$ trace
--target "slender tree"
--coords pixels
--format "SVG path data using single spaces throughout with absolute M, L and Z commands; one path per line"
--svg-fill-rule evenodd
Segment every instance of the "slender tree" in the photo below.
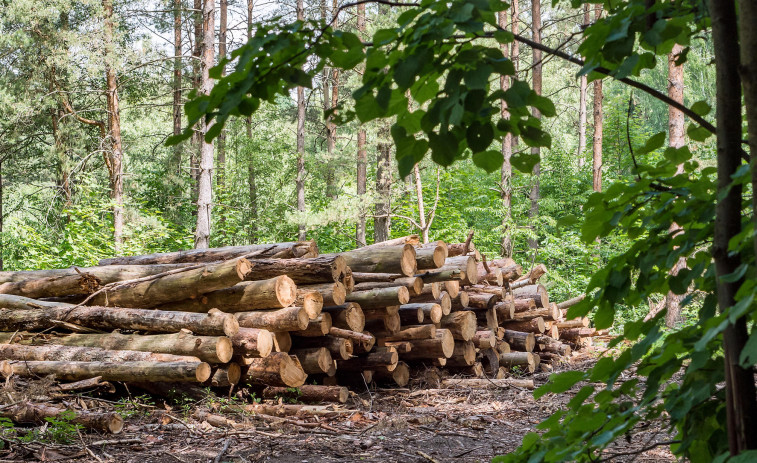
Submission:
M 227 50 L 227 32 L 228 0 L 219 0 L 219 34 L 218 53 L 219 61 L 226 56 Z M 226 132 L 222 130 L 217 139 L 218 151 L 217 155 L 216 178 L 218 189 L 223 190 L 225 182 L 226 150 Z M 222 70 L 222 75 L 225 75 L 225 70 Z
M 363 204 L 363 199 L 366 193 L 367 173 L 366 129 L 361 125 L 358 127 L 357 140 L 357 193 L 360 204 L 360 210 L 356 230 L 356 241 L 358 246 L 362 246 L 366 245 L 366 216 Z M 357 7 L 357 25 L 358 33 L 361 39 L 365 40 L 365 32 L 366 28 L 365 17 L 365 4 L 359 4 Z M 360 69 L 365 69 L 362 65 Z
M 603 136 L 603 115 L 602 104 L 603 98 L 602 79 L 596 79 L 594 83 L 593 110 L 594 127 L 592 152 L 593 154 L 593 190 L 598 192 L 602 190 L 602 158 Z M 601 18 L 602 12 L 602 5 L 598 3 L 595 7 L 595 20 Z
M 529 196 L 530 201 L 529 218 L 535 232 L 534 222 L 538 216 L 539 209 L 541 165 L 538 161 L 533 168 L 532 184 Z M 540 49 L 534 47 L 533 52 L 532 79 L 532 86 L 535 93 L 541 96 L 542 90 L 542 53 Z M 541 43 L 541 0 L 532 0 L 532 37 L 534 42 Z M 540 147 L 531 147 L 531 153 L 539 159 L 541 152 Z M 534 249 L 538 246 L 538 241 L 535 237 L 529 240 L 529 246 Z M 538 109 L 533 108 L 534 117 L 541 119 L 541 114 Z
M 248 175 L 249 205 L 251 218 L 250 223 L 250 243 L 256 243 L 258 238 L 258 209 L 257 204 L 258 200 L 257 196 L 256 173 L 254 158 L 251 152 L 248 167 Z M 247 39 L 250 40 L 252 36 L 254 0 L 247 0 Z M 252 140 L 252 121 L 251 117 L 247 117 L 245 121 L 246 129 L 246 133 L 248 140 Z
M 195 233 L 195 248 L 202 249 L 209 247 L 211 227 L 212 191 L 212 175 L 214 160 L 214 150 L 213 143 L 205 141 L 205 135 L 212 125 L 201 119 L 199 123 L 200 143 L 200 151 L 197 204 L 197 217 Z M 214 0 L 204 0 L 202 13 L 203 19 L 203 30 L 200 93 L 208 95 L 212 89 L 213 81 L 209 75 L 209 69 L 214 66 L 215 49 L 214 45 L 215 33 L 215 5 Z
M 304 213 L 305 209 L 305 190 L 304 186 L 305 168 L 305 154 L 304 150 L 305 140 L 305 103 L 304 88 L 301 86 L 297 86 L 297 119 L 296 138 L 297 160 L 296 188 L 297 202 L 297 209 L 300 213 Z M 303 0 L 297 0 L 297 19 L 304 22 L 304 7 Z M 300 223 L 298 227 L 298 240 L 306 240 L 306 231 L 304 223 Z
M 578 167 L 583 168 L 585 161 L 584 152 L 586 148 L 586 134 L 587 112 L 587 99 L 588 79 L 585 74 L 580 77 L 579 102 L 579 123 L 578 146 L 577 154 L 578 160 Z M 590 22 L 590 6 L 587 2 L 583 7 L 584 16 L 583 17 L 583 24 L 584 28 L 588 26 Z
M 391 192 L 391 165 L 390 161 L 391 151 L 391 146 L 389 128 L 384 121 L 379 131 L 378 136 L 377 155 L 376 188 L 377 196 L 375 206 L 374 231 L 374 242 L 380 242 L 388 240 L 390 232 Z
M 501 256 L 508 258 L 512 257 L 513 246 L 512 245 L 512 234 L 510 229 L 512 217 L 512 167 L 511 162 L 513 137 L 509 133 L 503 138 L 501 150 L 503 157 L 503 163 L 501 169 L 501 179 L 500 192 L 503 210 L 501 250 Z M 507 10 L 498 13 L 498 24 L 500 28 L 507 29 Z M 508 76 L 502 75 L 500 78 L 500 89 L 505 92 L 509 87 L 509 80 Z M 503 119 L 508 117 L 507 105 L 504 99 L 501 100 L 501 116 Z M 509 46 L 506 43 L 501 45 L 504 56 L 508 59 L 510 54 Z M 517 7 L 516 0 L 511 7 L 512 9 Z
M 182 130 L 182 124 L 181 120 L 182 114 L 182 57 L 183 53 L 182 46 L 182 0 L 174 0 L 173 23 L 174 31 L 174 43 L 173 78 L 173 135 L 178 136 Z M 182 160 L 182 144 L 178 144 L 174 146 L 174 157 L 172 169 L 176 174 L 179 174 Z

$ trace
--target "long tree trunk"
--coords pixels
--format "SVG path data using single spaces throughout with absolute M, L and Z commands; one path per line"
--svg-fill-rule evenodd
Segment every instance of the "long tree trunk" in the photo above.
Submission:
M 123 174 L 121 129 L 117 79 L 114 64 L 116 57 L 114 41 L 114 13 L 112 0 L 103 0 L 105 19 L 104 35 L 105 45 L 106 80 L 107 90 L 106 95 L 108 115 L 108 124 L 110 144 L 109 150 L 105 153 L 106 163 L 109 172 L 110 192 L 113 203 L 112 207 L 114 224 L 114 249 L 116 254 L 120 254 L 123 243 L 124 210 L 123 201 Z
M 533 231 L 536 232 L 537 228 L 534 222 L 538 216 L 539 209 L 540 189 L 540 175 L 541 171 L 540 162 L 537 162 L 533 168 L 533 174 L 531 187 L 529 196 L 530 202 L 529 217 Z M 532 80 L 533 90 L 540 96 L 542 92 L 542 54 L 541 50 L 533 48 Z M 541 43 L 541 0 L 532 0 L 532 38 L 534 42 Z M 528 245 L 534 250 L 538 245 L 538 238 L 531 238 Z M 539 147 L 534 147 L 530 149 L 533 156 L 540 157 L 541 151 Z M 541 120 L 541 112 L 537 109 L 533 107 L 533 116 Z
M 305 153 L 304 149 L 305 143 L 305 103 L 304 88 L 298 85 L 297 90 L 297 121 L 296 138 L 297 160 L 296 188 L 297 202 L 297 210 L 301 213 L 305 213 L 305 187 L 304 183 L 305 171 Z M 297 0 L 297 19 L 304 22 L 304 7 L 303 0 Z M 306 227 L 301 221 L 298 227 L 298 240 L 306 240 Z
M 219 61 L 225 57 L 227 52 L 227 20 L 228 0 L 219 0 L 219 28 L 218 59 Z M 223 191 L 225 183 L 225 174 L 226 156 L 225 143 L 226 139 L 225 135 L 225 131 L 222 131 L 217 138 L 218 142 L 217 164 L 216 168 L 217 172 L 217 184 L 219 191 Z M 222 76 L 226 74 L 222 69 Z
M 201 85 L 201 64 L 203 36 L 203 0 L 193 0 L 193 12 L 194 32 L 192 54 L 193 78 L 193 88 L 199 93 Z M 202 142 L 201 139 L 202 135 L 198 124 L 193 132 L 192 139 L 192 145 L 190 157 L 190 175 L 192 182 L 192 186 L 191 197 L 193 200 L 198 197 L 199 177 L 199 168 L 198 161 Z M 196 216 L 197 210 L 193 209 L 192 213 Z
M 383 126 L 379 131 L 376 183 L 377 197 L 375 208 L 374 231 L 374 240 L 376 243 L 388 240 L 390 232 L 391 182 L 391 164 L 390 160 L 391 146 L 389 139 L 389 126 Z
M 749 1 L 740 0 L 738 5 L 739 11 L 741 51 L 741 61 L 739 71 L 743 87 L 748 129 L 748 139 L 750 151 L 750 167 L 751 171 L 753 220 L 757 227 L 757 194 L 757 157 L 757 58 L 753 52 L 757 46 L 757 5 Z M 757 234 L 754 238 L 754 248 L 757 253 Z
M 366 193 L 367 171 L 366 130 L 361 124 L 358 129 L 357 140 L 357 193 L 360 204 L 360 210 L 356 230 L 356 240 L 358 248 L 367 244 L 366 239 L 366 216 L 362 199 Z M 359 4 L 357 7 L 357 25 L 358 33 L 361 39 L 365 39 L 365 4 Z
M 503 138 L 501 150 L 503 157 L 503 163 L 501 169 L 501 179 L 500 192 L 503 210 L 501 249 L 501 256 L 508 258 L 512 257 L 512 239 L 510 227 L 510 223 L 512 215 L 512 167 L 511 163 L 513 135 L 509 133 Z M 507 25 L 507 10 L 498 13 L 498 23 L 499 27 L 505 30 Z M 505 92 L 509 87 L 509 78 L 503 74 L 500 78 L 500 89 Z M 504 119 L 508 117 L 507 105 L 504 99 L 501 100 L 501 117 Z M 506 43 L 501 46 L 504 55 L 507 59 L 510 54 L 509 47 Z
M 741 82 L 738 71 L 740 67 L 737 17 L 734 3 L 711 0 L 709 4 L 712 26 L 712 34 L 715 54 L 717 101 L 716 109 L 717 133 L 718 200 L 716 208 L 716 216 L 713 255 L 716 264 L 718 305 L 722 312 L 736 303 L 736 293 L 744 282 L 743 277 L 736 281 L 724 281 L 723 276 L 735 273 L 741 264 L 741 253 L 729 252 L 729 241 L 741 232 L 742 185 L 731 180 L 741 164 L 742 113 L 741 98 Z M 744 316 L 727 326 L 723 334 L 726 392 L 727 427 L 730 453 L 734 456 L 751 449 L 757 449 L 757 399 L 755 391 L 754 374 L 752 368 L 744 368 L 738 360 L 748 338 L 746 317 Z M 754 25 L 744 18 L 747 27 L 752 29 Z M 746 48 L 743 53 L 754 53 L 753 49 Z M 755 31 L 742 31 L 744 35 Z M 752 43 L 743 43 L 744 48 Z M 747 14 L 752 10 L 748 6 Z
M 201 135 L 200 146 L 200 155 L 197 204 L 197 216 L 194 248 L 199 249 L 204 249 L 209 247 L 211 227 L 212 192 L 212 174 L 214 162 L 214 148 L 212 142 L 205 141 L 205 135 L 212 126 L 212 122 L 207 124 L 202 118 L 198 127 Z M 203 11 L 203 31 L 201 69 L 201 77 L 200 94 L 209 95 L 213 87 L 213 81 L 209 76 L 209 69 L 214 66 L 215 12 L 215 0 L 204 0 Z
M 594 82 L 593 111 L 594 124 L 593 145 L 593 190 L 598 192 L 602 190 L 602 156 L 603 134 L 603 120 L 602 101 L 603 99 L 602 80 L 597 78 Z M 602 14 L 602 5 L 598 3 L 595 7 L 595 20 L 600 18 Z
M 182 10 L 182 0 L 174 0 L 174 39 L 173 102 L 173 135 L 177 136 L 182 133 L 181 124 L 182 78 Z M 172 168 L 173 173 L 178 175 L 181 171 L 182 151 L 182 144 L 177 144 L 174 148 L 174 158 Z
M 331 80 L 338 70 L 325 66 L 322 72 L 322 89 L 324 117 L 324 123 L 327 153 L 325 165 L 326 173 L 325 177 L 326 189 L 326 196 L 330 198 L 334 198 L 334 184 L 335 180 L 334 163 L 334 135 L 335 125 L 332 121 L 332 117 L 329 112 L 332 107 Z M 326 0 L 320 0 L 320 7 L 321 19 L 323 23 L 328 23 L 328 8 Z
M 414 176 L 418 210 L 419 216 L 419 222 L 422 239 L 422 243 L 425 244 L 429 243 L 429 237 L 428 228 L 426 222 L 425 209 L 424 205 L 422 183 L 421 176 L 418 164 L 414 164 Z
M 251 151 L 249 155 L 248 174 L 249 200 L 250 216 L 250 243 L 256 243 L 258 239 L 258 218 L 256 174 L 254 157 Z M 247 0 L 247 39 L 250 40 L 252 36 L 253 18 L 253 12 L 254 0 Z M 252 140 L 252 121 L 250 116 L 245 119 L 247 138 Z
M 585 161 L 584 153 L 586 146 L 586 133 L 587 111 L 587 97 L 588 79 L 586 75 L 582 75 L 580 78 L 579 103 L 579 123 L 578 146 L 577 154 L 578 160 L 578 165 L 579 169 L 583 168 Z M 590 6 L 587 2 L 584 6 L 583 26 L 588 26 L 590 21 Z

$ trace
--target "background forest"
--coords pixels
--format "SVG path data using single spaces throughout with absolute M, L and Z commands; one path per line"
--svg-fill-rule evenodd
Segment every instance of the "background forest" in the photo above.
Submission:
M 209 49 L 203 46 L 202 1 L 22 0 L 4 3 L 0 11 L 0 138 L 2 268 L 10 270 L 90 265 L 103 257 L 193 248 L 198 207 L 199 145 L 195 139 L 170 148 L 164 142 L 186 125 L 182 107 L 192 89 L 202 86 L 200 60 Z M 544 128 L 553 136 L 551 148 L 542 148 L 540 175 L 525 175 L 513 169 L 511 206 L 503 198 L 503 173 L 485 173 L 469 159 L 444 169 L 425 159 L 409 177 L 399 178 L 386 122 L 335 125 L 323 116 L 359 86 L 359 71 L 344 74 L 324 69 L 316 86 L 304 89 L 304 208 L 297 202 L 297 95 L 265 105 L 250 118 L 230 119 L 221 137 L 215 140 L 209 246 L 296 240 L 300 226 L 327 253 L 358 246 L 357 223 L 366 216 L 366 243 L 385 237 L 385 205 L 389 203 L 389 238 L 427 230 L 429 238 L 459 243 L 473 229 L 477 247 L 491 257 L 503 253 L 503 236 L 512 238 L 513 257 L 522 265 L 540 261 L 548 265 L 550 290 L 558 301 L 583 291 L 592 272 L 630 244 L 621 236 L 588 246 L 580 239 L 579 225 L 563 218 L 582 215 L 581 206 L 595 189 L 633 180 L 635 173 L 631 149 L 640 150 L 651 135 L 668 129 L 668 108 L 663 103 L 608 78 L 601 87 L 576 77 L 578 66 L 548 57 L 542 63 L 543 94 L 555 101 L 557 116 L 544 120 Z M 245 43 L 251 23 L 278 15 L 288 22 L 296 19 L 295 2 L 260 2 L 229 0 L 215 5 L 212 53 L 215 61 Z M 504 25 L 532 38 L 535 18 L 542 43 L 573 54 L 581 40 L 582 25 L 591 20 L 587 11 L 543 4 L 538 19 L 532 16 L 532 4 L 523 2 Z M 683 98 L 686 105 L 703 100 L 714 106 L 714 73 L 710 38 L 701 36 L 693 42 L 683 69 Z M 385 6 L 367 5 L 364 31 L 360 31 L 355 7 L 339 11 L 338 23 L 368 36 L 395 20 L 396 12 Z M 118 250 L 114 238 L 114 212 L 120 203 L 113 195 L 116 179 L 114 162 L 123 162 L 123 238 Z M 520 80 L 530 82 L 536 68 L 531 48 L 510 51 Z M 666 93 L 669 83 L 667 60 L 662 60 L 639 80 Z M 341 2 L 304 3 L 306 18 L 331 20 Z M 715 164 L 713 142 L 690 146 L 702 167 Z M 359 145 L 364 134 L 367 171 L 364 194 L 357 173 Z M 628 308 L 628 318 L 649 311 L 647 306 Z M 662 155 L 660 150 L 642 155 L 649 164 Z M 602 171 L 599 185 L 593 177 L 593 159 Z M 513 153 L 530 148 L 514 143 Z

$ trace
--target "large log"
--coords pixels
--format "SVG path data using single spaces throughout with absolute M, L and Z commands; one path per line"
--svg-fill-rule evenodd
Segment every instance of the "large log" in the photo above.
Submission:
M 528 299 L 513 299 L 512 303 L 514 307 L 514 312 L 516 313 L 527 312 L 538 309 L 536 303 L 534 299 L 526 298 Z
M 398 364 L 398 356 L 397 352 L 394 348 L 384 347 L 383 350 L 369 353 L 365 355 L 351 358 L 347 360 L 337 360 L 337 370 L 341 372 L 357 372 L 381 366 L 388 367 L 392 369 Z
M 447 329 L 436 329 L 434 339 L 420 339 L 409 341 L 413 344 L 411 352 L 402 355 L 403 360 L 407 359 L 410 360 L 431 359 L 442 358 L 448 358 L 452 356 L 454 351 L 455 343 L 452 333 Z
M 543 264 L 539 264 L 532 268 L 531 268 L 529 272 L 521 278 L 527 280 L 531 284 L 535 284 L 541 277 L 547 273 L 547 267 Z
M 452 356 L 447 359 L 447 367 L 457 368 L 462 367 L 470 366 L 474 364 L 476 359 L 476 350 L 472 341 L 456 341 L 454 347 Z
M 332 322 L 332 326 L 353 331 L 361 331 L 365 328 L 366 318 L 360 305 L 354 302 L 350 302 L 343 305 L 328 307 L 323 307 L 323 312 L 330 315 Z
M 345 303 L 345 299 L 347 292 L 343 283 L 339 282 L 331 282 L 314 285 L 300 286 L 297 291 L 297 299 L 298 301 L 302 300 L 304 302 L 308 294 L 315 292 L 319 293 L 321 296 L 322 302 L 321 306 L 328 306 L 341 305 Z
M 515 314 L 515 308 L 512 300 L 505 300 L 505 301 L 495 304 L 494 309 L 496 311 L 498 320 L 502 321 L 512 319 Z
M 193 264 L 162 264 L 158 265 L 121 265 L 86 267 L 72 267 L 64 269 L 33 270 L 31 271 L 8 271 L 0 272 L 0 283 L 13 283 L 50 278 L 77 277 L 83 274 L 88 274 L 96 278 L 102 286 L 103 285 L 119 281 L 130 280 L 146 277 L 189 266 Z
M 420 246 L 415 249 L 416 253 L 416 259 L 417 269 L 423 270 L 426 269 L 436 269 L 443 266 L 447 257 L 447 246 L 442 244 L 444 242 L 439 242 L 435 243 L 431 243 L 426 245 Z
M 353 344 L 353 350 L 357 351 L 360 346 L 365 351 L 371 351 L 377 339 L 372 334 L 364 332 L 355 332 L 350 330 L 346 330 L 334 327 L 329 330 L 329 335 L 351 340 Z
M 317 291 L 302 291 L 298 290 L 297 298 L 294 305 L 299 307 L 303 307 L 311 320 L 317 318 L 320 314 L 324 305 L 324 298 L 321 292 Z M 341 283 L 335 282 L 334 285 L 341 285 Z
M 481 349 L 488 349 L 496 347 L 496 336 L 494 332 L 490 330 L 478 330 L 474 336 L 472 340 L 476 348 Z
M 294 337 L 293 342 L 297 349 L 307 348 L 324 347 L 328 349 L 332 356 L 335 358 L 344 360 L 349 359 L 353 352 L 353 347 L 352 340 L 329 335 L 319 337 Z
M 508 320 L 503 322 L 502 324 L 506 329 L 515 331 L 530 332 L 538 334 L 544 333 L 546 328 L 545 323 L 542 317 L 538 317 L 533 319 L 525 320 Z
M 473 285 L 478 283 L 478 267 L 475 258 L 471 256 L 458 256 L 456 257 L 448 257 L 445 261 L 444 266 L 440 269 L 441 271 L 451 269 L 458 269 L 464 273 L 464 278 L 460 281 L 465 285 Z
M 539 352 L 545 352 L 558 354 L 562 356 L 569 356 L 571 352 L 571 347 L 553 338 L 546 336 L 536 336 L 536 346 Z
M 273 352 L 287 352 L 291 349 L 292 343 L 292 339 L 288 331 L 277 331 L 272 333 L 273 335 Z
M 547 291 L 543 285 L 537 284 L 531 284 L 519 288 L 513 289 L 513 295 L 515 299 L 533 299 L 537 306 L 538 307 L 548 307 L 549 303 L 549 299 Z
M 559 320 L 561 315 L 559 310 L 554 303 L 550 303 L 548 307 L 535 309 L 527 311 L 515 313 L 511 320 L 516 320 L 520 321 L 527 320 L 532 320 L 540 317 L 547 321 L 552 321 Z
M 137 361 L 160 362 L 200 362 L 199 358 L 191 356 L 181 356 L 169 354 L 124 350 L 110 350 L 94 347 L 67 346 L 50 344 L 42 345 L 0 344 L 0 360 L 46 361 L 72 361 L 95 362 L 130 362 Z
M 71 346 L 94 347 L 111 350 L 125 350 L 145 352 L 149 352 L 196 357 L 205 362 L 212 363 L 227 363 L 232 359 L 233 349 L 230 339 L 226 337 L 202 336 L 195 336 L 186 332 L 180 332 L 171 334 L 151 335 L 122 334 L 118 333 L 100 334 L 72 334 L 53 338 L 49 340 L 41 338 L 29 340 L 34 344 L 41 344 L 48 343 L 58 345 Z
M 451 310 L 458 310 L 465 309 L 469 307 L 469 300 L 470 296 L 468 292 L 460 290 L 456 298 L 451 298 L 450 296 Z
M 397 333 L 401 329 L 402 323 L 402 319 L 399 313 L 387 313 L 382 319 L 376 320 L 367 320 L 365 328 L 366 329 L 372 332 L 381 332 L 385 331 L 389 333 Z
M 318 255 L 318 250 L 314 241 L 306 241 L 304 242 L 293 242 L 270 244 L 260 244 L 244 246 L 230 246 L 218 248 L 201 249 L 144 255 L 103 259 L 99 261 L 99 266 L 114 265 L 142 265 L 161 264 L 210 262 L 223 261 L 259 252 L 261 257 L 286 259 L 304 257 L 314 257 Z
M 500 297 L 494 294 L 488 293 L 484 293 L 468 292 L 468 306 L 473 308 L 484 309 L 489 309 L 493 308 L 498 301 Z
M 363 291 L 355 291 L 346 296 L 346 301 L 358 303 L 363 308 L 369 309 L 406 304 L 410 300 L 408 289 L 403 286 L 397 286 L 393 287 L 377 288 L 371 290 Z
M 310 320 L 306 328 L 301 330 L 293 331 L 292 334 L 305 337 L 316 337 L 328 334 L 332 326 L 332 320 L 330 314 L 324 311 L 319 317 L 314 320 Z
M 305 383 L 307 376 L 299 362 L 295 360 L 286 353 L 276 352 L 265 358 L 252 359 L 250 363 L 242 372 L 242 382 L 267 386 L 276 386 L 297 387 L 301 386 Z
M 272 309 L 288 307 L 294 303 L 297 297 L 297 286 L 288 276 L 284 275 L 264 280 L 241 282 L 231 287 L 208 293 L 194 299 L 187 299 L 158 306 L 159 310 L 171 310 L 191 312 L 207 312 L 212 308 L 217 308 L 225 312 L 242 312 L 261 309 Z
M 201 335 L 233 335 L 239 330 L 239 324 L 233 315 L 214 310 L 207 313 L 195 313 L 94 306 L 85 306 L 77 307 L 69 304 L 45 303 L 55 306 L 35 309 L 0 309 L 0 330 L 8 331 L 21 330 L 42 330 L 61 326 L 61 322 L 103 330 L 126 329 L 153 332 L 176 332 L 185 329 Z M 1 295 L 0 299 L 18 296 Z
M 475 314 L 469 311 L 460 311 L 456 312 L 453 312 L 446 316 L 442 317 L 440 324 L 441 328 L 449 329 L 455 339 L 463 341 L 470 341 L 475 335 L 477 327 L 477 320 Z
M 307 328 L 309 321 L 308 315 L 304 308 L 300 307 L 290 307 L 281 309 L 262 311 L 241 312 L 235 314 L 240 326 L 240 327 L 265 329 L 276 332 L 302 330 Z
M 527 352 L 532 352 L 535 346 L 535 338 L 534 333 L 520 332 L 506 329 L 504 335 L 504 340 L 511 348 Z
M 286 275 L 299 285 L 303 285 L 334 282 L 342 281 L 346 273 L 347 265 L 345 259 L 339 255 L 322 255 L 318 257 L 289 259 L 249 259 L 250 269 L 244 280 L 258 280 L 267 279 L 281 275 Z
M 167 273 L 162 275 L 156 275 L 147 280 L 121 284 L 117 283 L 111 287 L 106 287 L 96 293 L 88 303 L 94 305 L 116 307 L 127 307 L 150 308 L 178 300 L 197 298 L 203 294 L 233 286 L 241 281 L 249 278 L 252 267 L 251 261 L 241 258 L 215 264 L 209 264 L 196 267 L 189 267 L 185 270 L 178 273 Z M 269 278 L 277 275 L 270 275 Z
M 447 292 L 450 296 L 453 299 L 457 298 L 460 291 L 460 280 L 450 280 L 442 282 L 443 290 Z
M 381 345 L 387 342 L 396 342 L 426 339 L 434 339 L 436 334 L 436 329 L 435 325 L 427 324 L 422 325 L 413 325 L 403 326 L 399 332 L 392 334 L 385 332 L 376 332 L 375 334 L 378 342 Z
M 276 399 L 280 398 L 294 400 L 307 403 L 329 402 L 346 403 L 350 393 L 346 387 L 338 386 L 331 386 L 309 385 L 304 384 L 296 389 L 281 387 L 274 387 L 270 386 L 265 388 L 262 393 L 263 399 Z
M 533 373 L 538 365 L 537 357 L 532 352 L 511 352 L 509 353 L 499 355 L 499 361 L 500 365 L 510 368 L 517 366 L 525 367 L 529 373 Z
M 404 387 L 408 384 L 410 376 L 410 369 L 407 363 L 400 361 L 391 369 L 379 367 L 375 368 L 373 376 L 374 381 L 379 382 L 386 382 L 393 381 L 398 387 Z
M 371 289 L 401 286 L 405 286 L 408 290 L 411 297 L 416 296 L 422 293 L 424 285 L 422 278 L 416 277 L 401 277 L 397 274 L 398 278 L 393 278 L 392 281 L 370 282 L 362 282 L 355 285 L 354 290 L 359 291 L 371 290 Z
M 52 419 L 66 412 L 71 413 L 72 409 L 65 407 L 58 407 L 40 403 L 34 403 L 25 401 L 4 406 L 0 411 L 0 416 L 11 420 L 16 423 L 27 424 L 36 424 L 38 425 L 47 424 L 48 419 Z M 80 425 L 90 429 L 116 434 L 122 431 L 124 422 L 122 417 L 117 412 L 95 412 L 84 410 L 77 410 L 73 412 L 72 423 Z
M 294 349 L 289 353 L 298 358 L 303 369 L 307 374 L 316 374 L 327 373 L 332 366 L 333 360 L 330 351 L 325 347 L 314 347 L 310 348 Z
M 397 246 L 365 247 L 342 253 L 341 254 L 353 272 L 394 273 L 398 273 L 408 276 L 414 276 L 416 269 L 416 252 L 414 247 L 408 244 Z
M 407 304 L 400 307 L 398 313 L 400 319 L 401 325 L 415 325 L 423 322 L 425 317 L 423 310 L 418 304 Z
M 58 380 L 75 381 L 100 376 L 104 380 L 109 381 L 138 382 L 142 381 L 155 382 L 204 382 L 210 377 L 211 369 L 209 364 L 202 362 L 164 362 L 142 361 L 120 362 L 81 362 L 59 361 L 7 361 L 15 375 L 27 377 L 36 377 L 52 375 Z
M 86 273 L 56 276 L 13 282 L 7 282 L 0 284 L 0 293 L 5 294 L 16 295 L 31 298 L 40 298 L 90 294 L 100 287 L 101 282 L 96 276 Z
M 210 378 L 204 382 L 204 385 L 208 387 L 229 387 L 237 385 L 241 378 L 241 368 L 239 364 L 233 362 L 225 365 L 218 365 L 213 367 L 211 373 Z
M 264 329 L 250 328 L 240 328 L 238 332 L 230 338 L 231 340 L 235 354 L 250 357 L 266 357 L 271 354 L 273 347 L 273 337 L 270 331 Z

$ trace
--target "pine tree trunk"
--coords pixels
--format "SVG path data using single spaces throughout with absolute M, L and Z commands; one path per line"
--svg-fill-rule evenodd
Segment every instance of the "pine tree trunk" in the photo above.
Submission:
M 192 54 L 193 78 L 193 88 L 199 93 L 201 84 L 201 63 L 203 36 L 203 0 L 194 0 L 193 5 L 194 37 Z M 190 157 L 190 175 L 192 182 L 192 188 L 191 197 L 193 200 L 198 197 L 199 177 L 199 158 L 200 148 L 202 143 L 200 130 L 197 129 L 193 131 L 192 140 L 192 145 Z M 197 209 L 193 209 L 193 214 L 196 218 L 197 213 Z
M 580 78 L 579 103 L 579 123 L 578 146 L 577 154 L 578 160 L 578 165 L 579 169 L 582 169 L 585 163 L 584 152 L 586 148 L 586 134 L 587 112 L 587 99 L 588 79 L 586 75 L 582 75 Z M 583 8 L 584 15 L 583 18 L 583 25 L 588 26 L 590 22 L 590 6 L 587 2 Z
M 716 208 L 715 233 L 712 252 L 716 267 L 718 304 L 721 311 L 733 306 L 736 302 L 736 293 L 744 282 L 743 277 L 735 281 L 724 281 L 722 277 L 736 272 L 741 264 L 741 254 L 729 252 L 729 241 L 741 232 L 742 185 L 731 180 L 741 164 L 742 117 L 740 70 L 737 15 L 734 2 L 709 1 L 712 26 L 712 34 L 715 54 L 717 102 L 716 106 L 718 187 L 718 202 Z M 723 336 L 726 388 L 726 414 L 730 455 L 735 456 L 747 450 L 757 449 L 757 401 L 753 370 L 742 366 L 739 359 L 748 338 L 746 315 L 726 327 Z M 743 17 L 748 30 L 742 30 L 742 35 L 754 34 L 754 23 Z M 754 53 L 751 42 L 742 44 L 745 48 L 744 53 Z M 747 14 L 753 11 L 747 7 Z
M 224 58 L 227 52 L 227 34 L 228 0 L 219 0 L 219 14 L 218 61 Z M 223 191 L 225 183 L 226 150 L 225 148 L 226 142 L 225 131 L 222 131 L 217 138 L 218 150 L 216 172 L 217 170 L 216 180 L 219 191 Z M 222 70 L 222 77 L 226 74 L 225 70 Z M 223 220 L 222 216 L 219 221 Z
M 248 184 L 249 190 L 250 226 L 250 243 L 256 243 L 258 240 L 258 205 L 255 163 L 254 157 L 251 152 L 248 167 Z M 254 0 L 247 0 L 247 39 L 250 40 L 252 36 Z M 245 120 L 247 139 L 252 139 L 252 122 L 251 117 L 247 117 Z
M 358 128 L 357 141 L 357 193 L 359 201 L 366 194 L 367 172 L 366 130 L 361 124 Z M 359 215 L 356 230 L 356 240 L 358 248 L 367 244 L 366 239 L 366 221 L 365 206 L 361 201 Z M 357 23 L 358 35 L 365 40 L 365 4 L 359 4 L 357 7 Z M 359 69 L 364 71 L 364 66 Z
M 501 151 L 503 156 L 503 163 L 501 169 L 501 183 L 500 187 L 503 212 L 501 247 L 501 256 L 509 258 L 512 256 L 512 239 L 510 227 L 510 223 L 512 215 L 512 167 L 511 163 L 513 135 L 508 133 L 503 139 Z M 498 24 L 501 29 L 506 30 L 507 22 L 507 10 L 498 13 Z M 506 91 L 509 87 L 509 80 L 508 76 L 502 75 L 500 78 L 500 89 Z M 504 99 L 501 100 L 501 117 L 504 119 L 508 117 L 507 105 Z M 508 59 L 510 54 L 508 44 L 501 45 L 504 56 Z
M 214 162 L 214 150 L 213 143 L 205 141 L 205 135 L 212 126 L 212 121 L 209 125 L 202 118 L 199 123 L 200 141 L 200 154 L 197 205 L 197 216 L 194 248 L 199 249 L 205 249 L 209 247 L 211 227 L 212 193 L 212 174 Z M 213 81 L 209 76 L 209 69 L 214 66 L 215 14 L 215 0 L 204 0 L 203 11 L 203 32 L 201 66 L 201 77 L 200 94 L 209 95 L 213 86 Z
M 536 234 L 537 228 L 534 223 L 539 214 L 540 184 L 541 167 L 539 161 L 533 167 L 531 183 L 531 187 L 529 195 L 530 202 L 529 217 L 532 229 Z M 532 88 L 537 95 L 542 95 L 542 54 L 541 50 L 533 48 L 533 52 L 532 77 L 533 81 Z M 541 43 L 541 0 L 532 0 L 532 38 L 534 42 Z M 538 246 L 538 238 L 529 238 L 529 247 L 535 250 Z M 531 147 L 531 154 L 536 157 L 540 158 L 541 151 L 540 147 Z M 537 109 L 533 107 L 533 116 L 541 120 L 541 112 Z
M 174 33 L 173 92 L 173 136 L 181 135 L 182 95 L 182 57 L 183 53 L 182 48 L 182 0 L 174 0 Z M 177 144 L 174 148 L 174 157 L 172 167 L 172 173 L 179 175 L 181 171 L 182 153 L 182 144 Z
M 106 97 L 107 103 L 109 138 L 110 143 L 109 150 L 105 153 L 106 163 L 109 172 L 110 190 L 111 195 L 114 226 L 114 250 L 117 255 L 121 253 L 123 244 L 124 211 L 123 200 L 123 180 L 122 147 L 118 86 L 114 62 L 117 60 L 114 41 L 114 13 L 112 0 L 103 0 L 103 6 L 105 17 L 104 37 L 105 43 L 106 82 L 107 88 Z

